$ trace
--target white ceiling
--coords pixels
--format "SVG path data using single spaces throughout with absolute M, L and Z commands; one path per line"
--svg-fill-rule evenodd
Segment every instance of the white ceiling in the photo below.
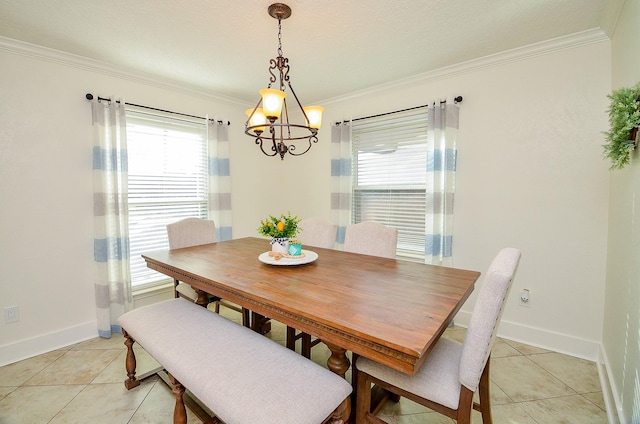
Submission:
M 287 0 L 293 11 L 291 18 L 282 21 L 282 44 L 284 56 L 289 58 L 291 82 L 300 99 L 307 104 L 406 78 L 470 60 L 567 35 L 598 28 L 608 33 L 623 0 Z M 277 21 L 266 13 L 271 0 L 0 0 L 0 36 L 39 45 L 103 62 L 184 86 L 249 102 L 257 101 L 257 91 L 268 83 L 269 60 L 277 55 Z

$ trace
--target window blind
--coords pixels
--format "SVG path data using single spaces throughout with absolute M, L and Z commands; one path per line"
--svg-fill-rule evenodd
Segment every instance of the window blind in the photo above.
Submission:
M 353 222 L 375 221 L 398 230 L 398 245 L 397 256 L 409 259 L 419 260 L 424 258 L 425 224 L 427 136 L 427 118 L 426 107 L 396 114 L 354 122 L 352 130 L 353 180 Z
M 169 249 L 165 225 L 187 217 L 207 218 L 208 179 L 206 130 L 204 121 L 181 117 L 177 118 L 166 114 L 145 112 L 127 108 L 126 115 L 127 122 L 129 229 L 132 286 L 139 288 L 144 285 L 167 281 L 167 276 L 148 269 L 141 253 Z

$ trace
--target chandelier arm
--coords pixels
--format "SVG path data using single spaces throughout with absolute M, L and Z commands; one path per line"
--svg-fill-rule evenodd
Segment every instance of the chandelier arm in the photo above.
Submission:
M 296 147 L 295 145 L 291 145 L 289 148 L 289 153 L 294 156 L 300 156 L 304 154 L 310 150 L 312 146 L 312 143 L 317 143 L 318 141 L 317 137 L 313 136 L 312 136 L 308 138 L 309 142 L 307 148 L 303 151 L 299 153 L 295 153 Z
M 256 145 L 259 145 L 260 148 L 263 153 L 267 156 L 271 157 L 275 156 L 276 152 L 272 153 L 273 154 L 267 153 L 264 149 L 263 144 L 263 140 L 265 140 L 261 137 L 256 137 L 255 142 Z
M 298 105 L 300 109 L 301 110 L 306 122 L 308 123 L 309 121 L 308 117 L 304 109 L 295 92 L 290 82 L 288 81 L 287 80 L 289 88 Z
M 290 78 L 289 73 L 290 69 L 289 62 L 288 64 L 289 59 L 285 57 L 280 56 L 281 60 L 282 59 L 281 63 L 281 67 L 279 68 L 280 72 L 281 84 L 281 89 L 284 90 L 284 84 L 285 80 L 290 86 Z
M 270 75 L 268 88 L 271 88 L 271 84 L 277 81 L 277 78 L 273 70 L 278 69 L 281 74 L 278 63 L 277 58 L 275 59 L 270 59 L 270 63 L 269 70 Z M 281 92 L 282 91 L 282 87 L 280 87 Z M 282 83 L 279 84 L 282 85 Z
M 290 141 L 291 137 L 291 126 L 289 118 L 289 114 L 287 105 L 286 101 L 286 97 L 284 100 L 283 98 L 283 105 L 286 122 L 287 133 L 287 137 Z M 284 128 L 285 122 L 281 119 Z M 281 130 L 281 135 L 282 133 L 282 128 Z

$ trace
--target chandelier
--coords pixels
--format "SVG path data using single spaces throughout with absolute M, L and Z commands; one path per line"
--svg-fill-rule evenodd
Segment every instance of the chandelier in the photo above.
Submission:
M 281 3 L 274 3 L 267 8 L 270 16 L 278 20 L 278 55 L 275 59 L 271 59 L 269 69 L 270 77 L 268 87 L 260 90 L 261 98 L 253 109 L 245 110 L 248 118 L 245 124 L 245 134 L 255 138 L 255 142 L 266 156 L 274 156 L 279 154 L 282 161 L 287 153 L 298 157 L 309 151 L 313 143 L 318 143 L 317 132 L 321 125 L 323 106 L 302 106 L 290 83 L 288 58 L 283 57 L 281 37 L 281 21 L 291 16 L 291 9 L 288 5 Z M 292 105 L 294 110 L 289 110 L 287 103 L 287 87 L 296 103 Z M 290 119 L 297 117 L 301 119 L 300 123 L 291 122 Z M 271 86 L 277 82 L 277 89 Z M 301 142 L 297 147 L 295 142 Z

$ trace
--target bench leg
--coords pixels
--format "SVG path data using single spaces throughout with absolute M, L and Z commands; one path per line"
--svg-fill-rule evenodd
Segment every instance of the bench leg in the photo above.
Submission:
M 125 364 L 128 378 L 123 382 L 128 391 L 129 390 L 140 385 L 140 381 L 136 379 L 136 360 L 135 355 L 133 349 L 133 345 L 135 341 L 126 331 L 123 327 L 122 332 L 125 338 L 124 344 L 127 346 L 127 351 Z
M 169 378 L 173 386 L 172 391 L 173 394 L 176 399 L 174 410 L 173 421 L 174 424 L 187 424 L 187 417 L 186 410 L 183 397 L 185 390 L 184 386 L 169 373 Z
M 351 406 L 350 397 L 347 397 L 322 424 L 344 424 L 348 423 L 351 410 Z

